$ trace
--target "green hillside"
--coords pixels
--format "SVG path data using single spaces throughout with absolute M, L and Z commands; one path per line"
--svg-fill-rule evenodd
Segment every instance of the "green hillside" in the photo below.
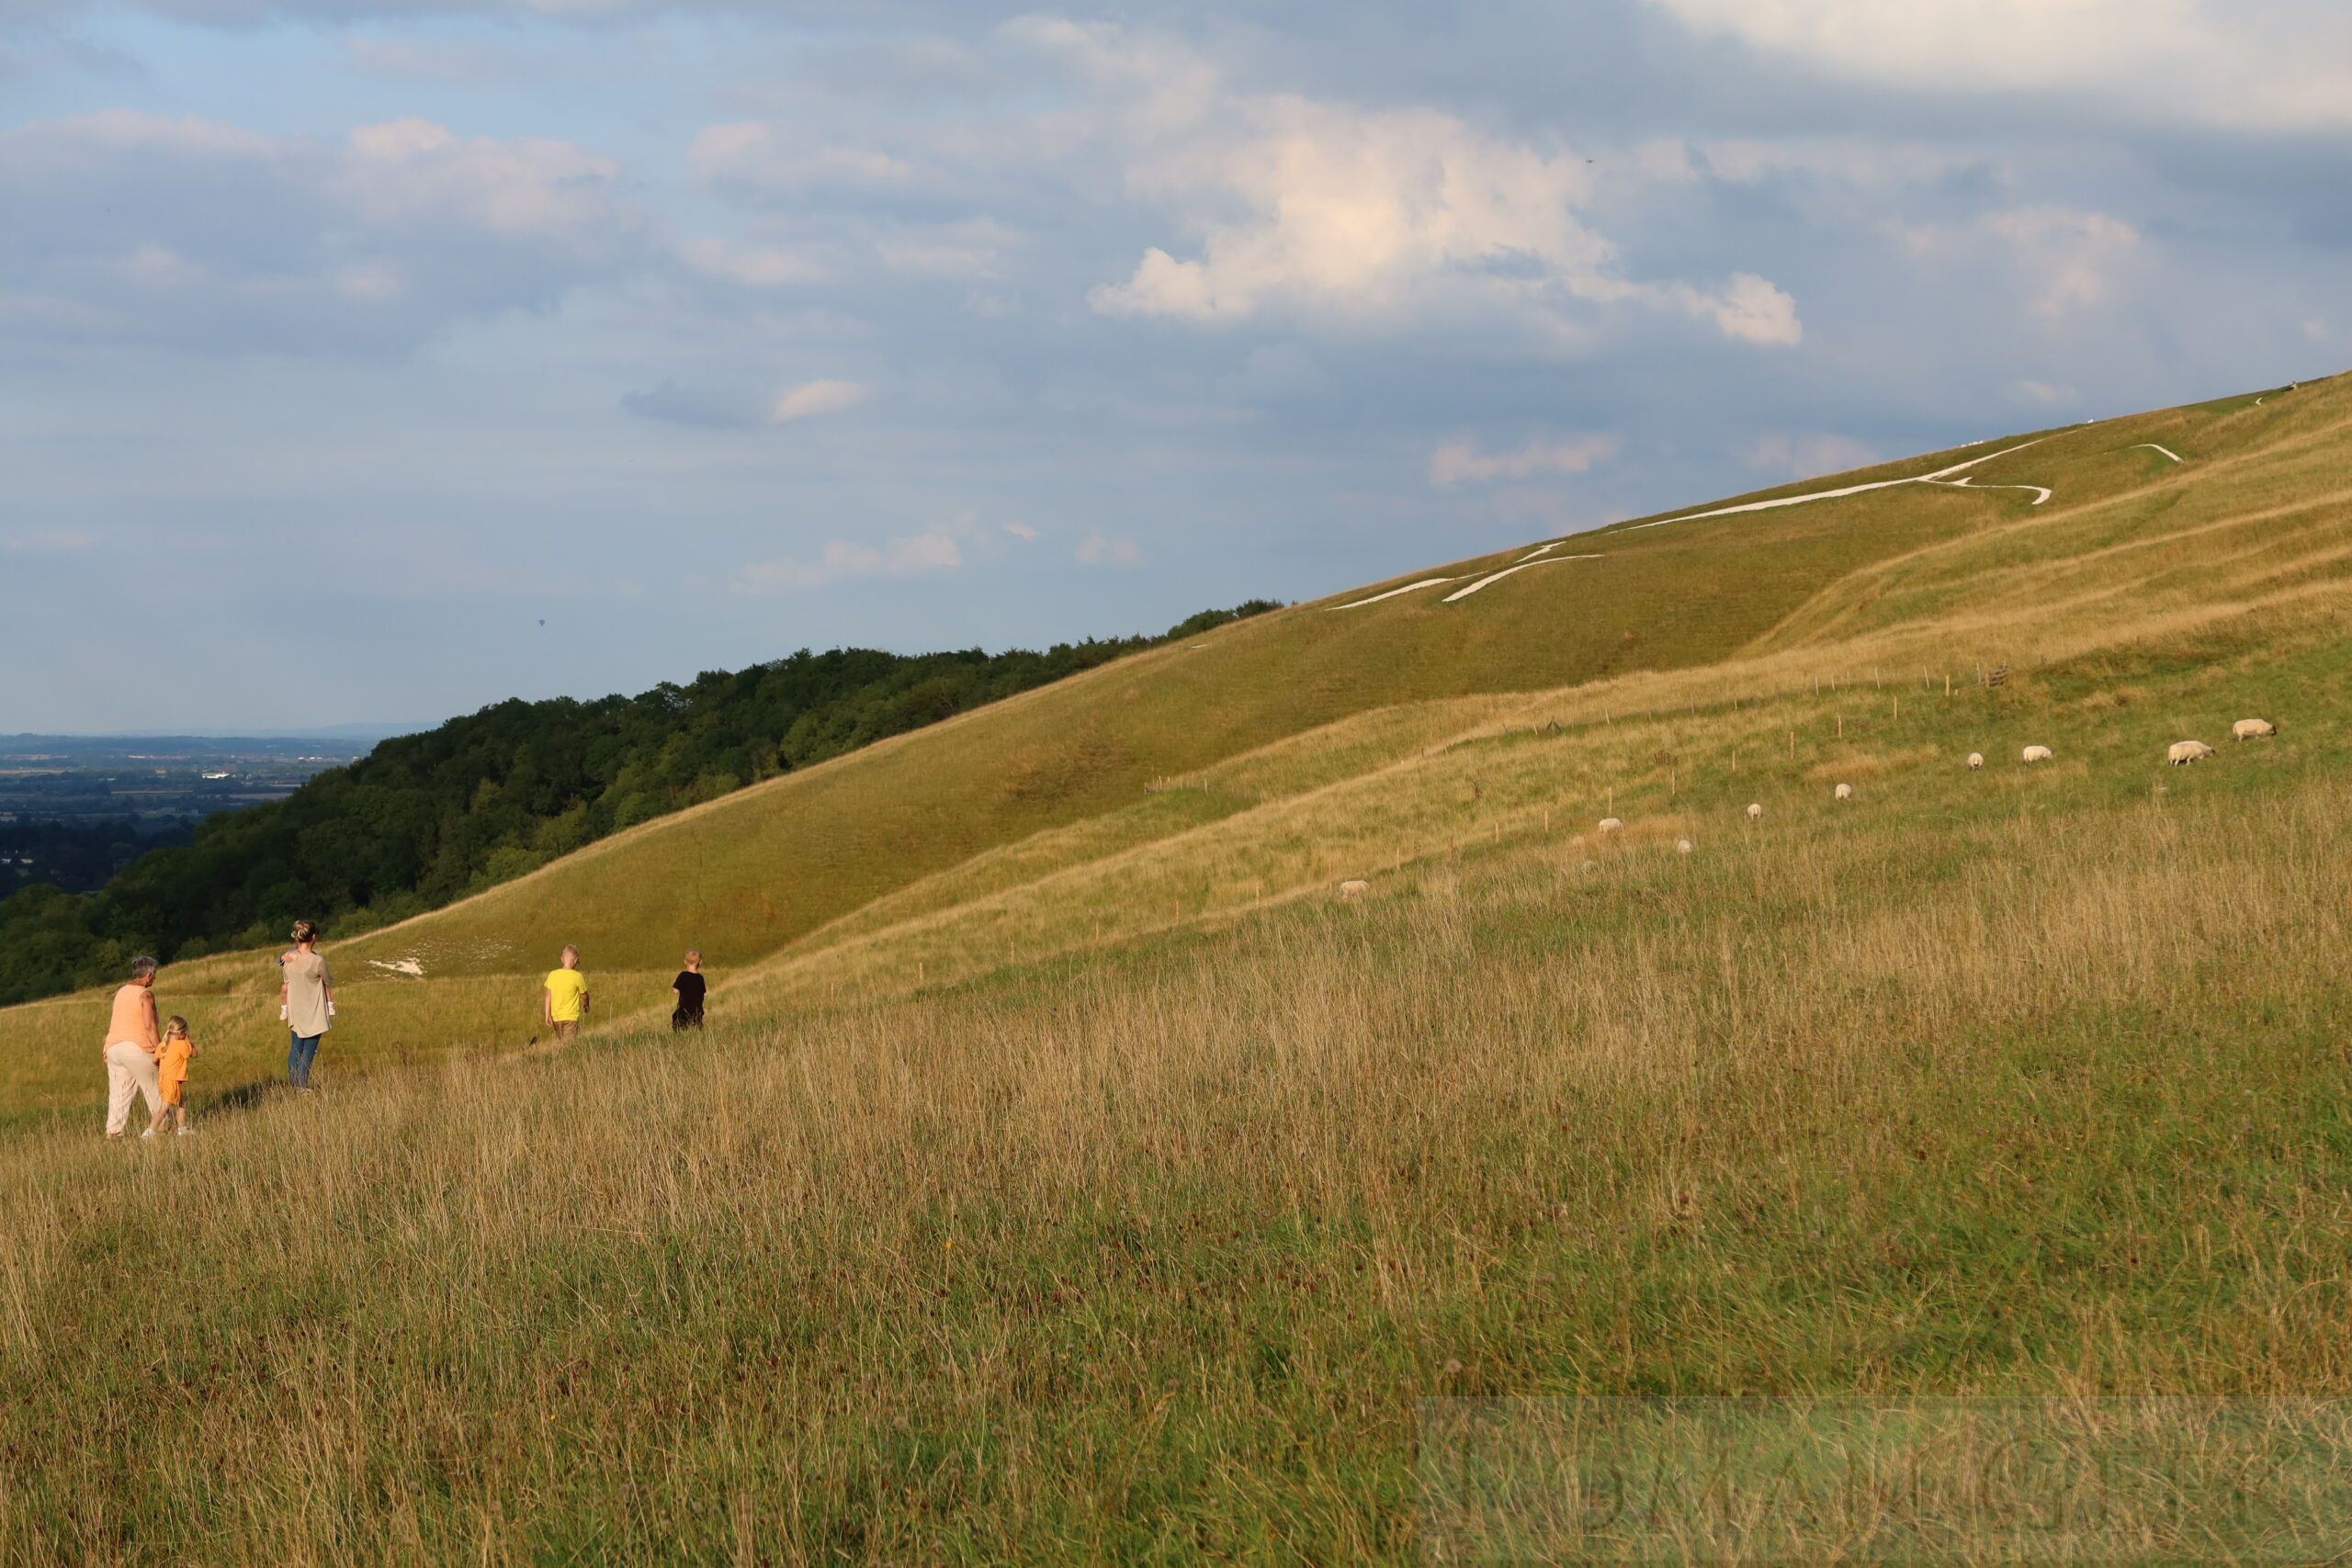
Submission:
M 1042 653 L 1021 649 L 904 656 L 871 649 L 808 650 L 737 671 L 706 671 L 685 685 L 665 682 L 633 698 L 508 700 L 424 731 L 387 739 L 351 765 L 321 772 L 280 801 L 213 816 L 164 845 L 111 856 L 90 897 L 68 897 L 51 876 L 0 901 L 0 1003 L 26 1000 L 102 980 L 141 951 L 175 962 L 267 942 L 296 919 L 310 919 L 333 939 L 368 931 L 511 879 L 616 830 L 793 770 L 1278 604 L 1256 600 L 1193 615 L 1161 636 L 1057 644 Z
M 1505 799 L 1536 811 L 1555 779 L 1457 802 L 1393 780 L 1434 749 L 1523 722 L 1578 725 L 1655 705 L 1658 681 L 1699 671 L 1697 705 L 1898 671 L 1972 682 L 1992 663 L 2025 664 L 2329 589 L 2337 580 L 2347 391 L 2338 381 L 1997 440 L 1703 505 L 1430 570 L 1206 631 L 627 830 L 477 897 L 334 948 L 345 983 L 385 987 L 341 1026 L 345 1057 L 519 1045 L 537 1034 L 535 981 L 565 942 L 584 947 L 607 1021 L 663 1006 L 678 953 L 698 946 L 719 976 L 722 1004 L 776 1005 L 854 985 L 899 990 L 1222 915 L 1424 855 L 1451 836 L 1492 829 Z M 173 970 L 180 995 L 213 998 L 266 1057 L 267 964 L 227 954 Z M 1621 764 L 1593 787 L 1622 809 L 1681 784 L 1682 762 Z M 73 1073 L 23 1063 L 33 1104 L 72 1095 Z M 88 1012 L 96 994 L 51 1003 L 53 1018 Z M 1686 758 L 1693 787 L 1717 762 L 1700 748 Z M 1830 500 L 1757 505 L 1873 485 Z
M 1973 446 L 1430 570 L 1217 629 L 633 829 L 449 908 L 332 947 L 345 997 L 316 1100 L 260 1090 L 282 1048 L 266 955 L 226 953 L 165 971 L 158 993 L 202 1038 L 197 1139 L 110 1147 L 94 1137 L 100 992 L 0 1010 L 0 1556 L 84 1562 L 1377 1562 L 1509 1556 L 1427 1505 L 1439 1430 L 1418 1402 L 1458 1396 L 2055 1395 L 2352 1396 L 2338 1324 L 2352 1301 L 2352 993 L 2340 979 L 2352 895 L 2352 378 Z M 2227 1493 L 2230 1434 L 2181 1429 L 2180 1492 L 2115 1490 L 2059 1546 L 2086 1561 L 2304 1561 L 2327 1556 L 2182 1499 Z M 534 1043 L 537 976 L 562 940 L 586 946 L 602 1021 L 574 1046 Z M 710 1032 L 676 1039 L 659 1021 L 676 952 L 694 943 L 718 970 Z M 2295 1406 L 2330 1474 L 2352 1458 L 2352 1422 L 2331 1404 Z M 2014 1562 L 2052 1548 L 1976 1517 L 1969 1560 Z M 1902 1498 L 1876 1495 L 1869 1530 L 1909 1529 Z M 126 1368 L 159 1392 L 131 1416 Z

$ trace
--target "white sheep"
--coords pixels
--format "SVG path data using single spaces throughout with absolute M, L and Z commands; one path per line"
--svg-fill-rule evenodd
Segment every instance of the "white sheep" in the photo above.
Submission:
M 1851 799 L 1854 792 L 1850 784 L 1839 783 L 1835 786 L 1834 798 L 1838 801 L 1846 801 Z
M 2241 741 L 2256 738 L 2275 736 L 2278 732 L 2277 726 L 2270 721 L 2257 717 L 2239 720 L 2233 727 L 2233 739 Z
M 1360 898 L 1370 893 L 1370 883 L 1363 879 L 1350 879 L 1340 884 L 1339 890 L 1341 897 L 1347 898 Z
M 2185 765 L 2212 755 L 2214 749 L 2199 740 L 2183 740 L 2172 744 L 2167 750 L 2166 760 L 2169 765 Z
M 2054 754 L 2049 747 L 2038 745 L 2024 747 L 2020 759 L 2025 765 L 2052 760 Z
M 1603 835 L 1613 834 L 1623 829 L 1623 825 L 1621 819 L 1612 817 L 1601 819 L 1597 826 L 1597 831 Z
M 1746 815 L 1751 822 L 1759 820 L 1763 813 L 1763 808 L 1759 803 L 1751 803 L 1746 808 Z
M 1981 771 L 1984 765 L 1984 758 L 1981 752 L 1971 752 L 1966 761 L 1967 768 L 1971 771 Z
M 1676 848 L 1679 852 L 1686 855 L 1693 852 L 1694 846 L 1691 840 L 1686 838 L 1677 840 Z

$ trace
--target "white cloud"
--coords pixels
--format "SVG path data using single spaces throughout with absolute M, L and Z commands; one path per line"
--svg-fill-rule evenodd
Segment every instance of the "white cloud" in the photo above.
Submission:
M 2133 225 L 2099 211 L 2044 204 L 1992 211 L 1965 225 L 1889 226 L 1897 242 L 1914 257 L 1978 273 L 1988 264 L 2007 271 L 2017 281 L 2032 314 L 2052 319 L 2111 301 L 2122 274 L 2140 263 L 2144 243 Z
M 770 414 L 771 423 L 783 423 L 840 412 L 858 406 L 871 399 L 871 389 L 858 382 L 820 378 L 791 388 L 777 400 Z
M 2331 335 L 2327 321 L 2324 318 L 2313 317 L 2306 320 L 2301 323 L 2301 331 L 2306 338 L 2314 342 L 2325 341 Z
M 1726 336 L 1758 344 L 1788 346 L 1800 343 L 1803 333 L 1792 297 L 1756 274 L 1735 273 L 1729 288 L 1721 294 L 1713 294 L 1679 284 L 1668 289 L 1668 297 L 1693 315 L 1711 320 Z
M 464 139 L 430 120 L 412 118 L 359 128 L 350 134 L 350 154 L 337 161 L 333 182 L 342 203 L 365 220 L 386 227 L 456 220 L 502 235 L 586 248 L 608 243 L 618 210 L 616 193 L 621 173 L 616 162 L 562 141 L 535 138 L 501 141 L 489 138 Z
M 1619 443 L 1614 435 L 1589 434 L 1547 441 L 1534 440 L 1509 452 L 1487 453 L 1473 440 L 1463 438 L 1442 443 L 1431 455 L 1427 469 L 1431 483 L 1442 487 L 1465 481 L 1482 482 L 1503 479 L 1526 479 L 1540 474 L 1578 474 L 1614 455 Z
M 1586 184 L 1581 159 L 1491 141 L 1448 116 L 1423 109 L 1367 113 L 1284 96 L 1236 100 L 1175 143 L 1145 152 L 1130 176 L 1141 193 L 1166 200 L 1201 235 L 1198 259 L 1180 260 L 1159 246 L 1148 249 L 1127 282 L 1097 288 L 1091 301 L 1106 315 L 1166 315 L 1204 320 L 1244 318 L 1274 302 L 1303 303 L 1345 313 L 1391 310 L 1439 279 L 1482 291 L 1525 294 L 1554 286 L 1576 294 L 1623 297 L 1624 288 L 1605 276 L 1614 248 L 1577 222 L 1571 209 Z M 1212 216 L 1239 209 L 1239 218 Z
M 2010 243 L 2040 286 L 2034 310 L 2043 316 L 2056 317 L 2074 308 L 2099 305 L 2110 297 L 2113 269 L 2138 248 L 2141 237 L 2132 226 L 2102 213 L 2044 205 L 1995 214 L 1983 220 L 1989 231 Z
M 1140 560 L 1140 547 L 1134 538 L 1124 536 L 1111 536 L 1098 531 L 1088 535 L 1076 548 L 1075 558 L 1080 564 L 1091 565 L 1132 566 Z
M 1793 299 L 1763 278 L 1737 273 L 1724 290 L 1625 278 L 1613 243 L 1577 218 L 1593 179 L 1577 152 L 1492 136 L 1432 108 L 1364 110 L 1295 96 L 1233 91 L 1198 57 L 1105 27 L 1035 23 L 1023 36 L 1060 55 L 1117 96 L 1103 110 L 1103 130 L 1120 143 L 1129 192 L 1165 209 L 1194 241 L 1190 256 L 1150 245 L 1124 281 L 1098 285 L 1088 297 L 1098 313 L 1227 324 L 1277 311 L 1388 329 L 1425 314 L 1496 313 L 1566 342 L 1597 310 L 1630 303 L 1685 310 L 1743 342 L 1785 345 L 1800 337 Z
M 2352 124 L 2352 13 L 2335 0 L 1654 0 L 1699 33 L 1731 36 L 1851 79 L 1950 94 L 2049 91 L 2176 118 L 2261 128 L 2321 128 Z
M 961 566 L 963 554 L 947 528 L 940 525 L 917 536 L 891 539 L 879 548 L 837 540 L 827 543 L 814 562 L 786 558 L 749 567 L 735 586 L 741 592 L 826 587 L 851 581 L 905 578 Z
M 1007 523 L 1001 525 L 1002 531 L 1026 542 L 1033 542 L 1041 536 L 1040 531 L 1034 527 L 1021 523 Z
M 1866 444 L 1848 436 L 1831 434 L 1798 436 L 1774 435 L 1757 440 L 1743 455 L 1743 461 L 1752 468 L 1793 479 L 1807 479 L 1870 466 L 1882 460 L 1880 455 Z

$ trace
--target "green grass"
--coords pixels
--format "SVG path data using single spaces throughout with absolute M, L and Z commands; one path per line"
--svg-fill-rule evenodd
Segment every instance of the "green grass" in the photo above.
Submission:
M 387 1074 L 315 1102 L 266 1103 L 164 1150 L 30 1138 L 7 1153 L 13 1251 L 0 1280 L 0 1368 L 25 1394 L 0 1413 L 0 1444 L 43 1459 L 10 1482 L 0 1540 L 75 1559 L 668 1561 L 1401 1558 L 1410 1551 L 1412 1399 L 1426 1393 L 2104 1391 L 2346 1393 L 2347 1004 L 2328 958 L 2347 939 L 2352 795 L 2315 784 L 2278 792 L 2259 828 L 2224 801 L 1978 815 L 1921 862 L 1896 824 L 1854 817 L 1695 856 L 1625 855 L 1589 879 L 1536 854 L 1467 855 L 1379 908 L 1301 906 L 1078 975 L 1007 975 L 913 1005 L 845 1010 L 697 1042 L 616 1041 L 554 1058 Z
M 334 952 L 345 995 L 315 1100 L 248 1092 L 277 1052 L 270 972 L 243 954 L 167 971 L 164 1001 L 198 1021 L 200 1137 L 125 1148 L 94 1139 L 96 998 L 0 1011 L 0 1093 L 18 1121 L 0 1163 L 0 1559 L 127 1562 L 1402 1561 L 1414 1553 L 1414 1401 L 1442 1394 L 2133 1393 L 2352 1394 L 2339 1322 L 2352 1301 L 2352 990 L 2340 976 L 2352 927 L 2352 480 L 2340 388 L 2064 432 L 1986 474 L 2056 486 L 2048 507 L 1926 487 L 1626 535 L 1625 559 L 1530 570 L 1465 603 L 1492 624 L 1408 602 L 1250 622 L 630 834 L 475 903 Z M 604 1017 L 660 1010 L 671 953 L 746 889 L 811 902 L 725 958 L 707 1037 L 611 1023 L 567 1052 L 533 1053 L 537 942 L 585 922 Z M 2189 467 L 2119 460 L 2126 437 L 2173 444 Z M 2194 735 L 2222 748 L 2209 763 L 2165 768 L 2164 747 Z M 433 978 L 359 977 L 416 950 Z M 2283 733 L 2236 746 L 2228 724 L 2259 714 Z M 1621 653 L 1640 616 L 1662 658 Z

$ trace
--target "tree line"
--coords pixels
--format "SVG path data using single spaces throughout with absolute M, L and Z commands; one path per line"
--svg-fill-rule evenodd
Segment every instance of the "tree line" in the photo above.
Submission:
M 194 819 L 158 825 L 125 818 L 91 822 L 45 820 L 0 823 L 0 895 L 38 884 L 49 884 L 70 893 L 96 891 L 141 855 L 159 847 L 190 843 Z
M 1202 611 L 1161 635 L 1057 644 L 1043 652 L 967 650 L 905 656 L 862 649 L 808 651 L 733 672 L 705 672 L 686 685 L 665 682 L 636 696 L 503 702 L 423 733 L 386 740 L 355 763 L 317 774 L 283 800 L 209 817 L 186 842 L 140 853 L 93 894 L 35 884 L 0 900 L 0 1005 L 27 1000 L 112 978 L 132 953 L 152 953 L 168 962 L 273 942 L 299 917 L 343 938 L 426 911 L 513 878 L 613 832 L 1158 645 L 1281 605 L 1254 599 L 1229 610 Z

